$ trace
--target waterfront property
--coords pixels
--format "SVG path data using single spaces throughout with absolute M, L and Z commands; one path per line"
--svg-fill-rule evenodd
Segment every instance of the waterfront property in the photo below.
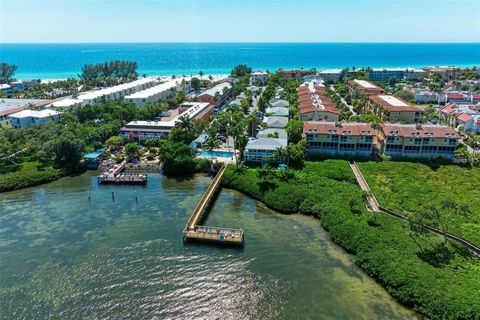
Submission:
M 452 128 L 440 125 L 401 124 L 382 123 L 378 125 L 378 139 L 380 151 L 389 157 L 394 158 L 406 157 L 413 158 L 434 158 L 441 157 L 447 159 L 453 159 L 455 150 L 458 145 L 459 134 Z
M 288 122 L 288 118 L 283 116 L 270 116 L 264 118 L 263 121 L 266 125 L 267 128 L 284 128 L 287 126 Z
M 250 76 L 250 84 L 253 85 L 260 83 L 261 85 L 265 85 L 268 79 L 269 75 L 269 73 L 265 71 L 260 71 L 260 70 L 258 71 L 252 72 Z
M 368 81 L 364 80 L 361 80 L 356 79 L 349 81 L 349 84 L 350 88 L 355 89 L 367 95 L 377 95 L 384 94 L 384 89 Z
M 215 106 L 219 106 L 223 104 L 227 100 L 231 97 L 232 93 L 231 89 L 232 87 L 230 83 L 226 82 L 222 82 L 207 90 L 206 90 L 197 96 L 197 101 L 202 102 L 213 104 Z
M 36 124 L 45 123 L 53 121 L 57 122 L 60 118 L 61 113 L 57 111 L 49 109 L 42 110 L 24 110 L 8 115 L 8 118 L 10 122 L 11 127 L 16 128 L 20 128 Z
M 288 143 L 286 138 L 273 138 L 267 137 L 265 138 L 258 138 L 250 139 L 247 144 L 245 148 L 244 155 L 244 160 L 247 162 L 255 162 L 266 163 L 278 161 L 278 160 L 274 158 L 274 153 L 277 149 L 286 147 Z
M 257 138 L 274 138 L 287 139 L 287 133 L 285 129 L 277 128 L 268 128 L 266 129 L 260 130 L 257 134 Z
M 368 123 L 340 122 L 307 121 L 304 124 L 303 135 L 307 142 L 308 146 L 308 152 L 310 156 L 321 154 L 333 156 L 351 156 L 368 157 L 372 154 L 376 138 L 374 130 Z
M 278 74 L 282 76 L 282 77 L 294 79 L 300 81 L 302 81 L 304 77 L 309 75 L 313 75 L 315 74 L 315 70 L 295 69 L 286 70 L 282 69 L 277 69 L 275 74 Z
M 192 119 L 201 119 L 208 120 L 213 112 L 213 107 L 210 103 L 194 102 L 187 102 L 182 104 L 174 110 L 169 111 L 166 115 L 159 120 L 151 121 L 132 121 L 127 124 L 121 129 L 119 134 L 123 139 L 131 141 L 143 142 L 147 140 L 157 140 L 167 137 L 171 129 L 174 128 L 180 116 L 186 116 Z
M 422 114 L 422 109 L 407 102 L 397 97 L 389 95 L 369 95 L 369 102 L 366 107 L 369 110 L 381 118 L 382 120 L 390 122 L 396 122 L 415 123 L 419 122 Z
M 375 81 L 387 81 L 392 78 L 399 80 L 417 80 L 423 78 L 425 75 L 425 71 L 420 69 L 400 68 L 374 68 L 367 70 L 367 74 L 369 78 Z
M 435 74 L 440 74 L 438 75 L 444 76 L 448 78 L 456 78 L 460 75 L 463 74 L 463 70 L 461 68 L 453 66 L 430 66 L 422 68 L 428 76 Z
M 324 87 L 316 86 L 300 86 L 297 90 L 297 96 L 299 107 L 300 119 L 303 121 L 308 121 L 312 120 L 317 121 L 323 120 L 328 121 L 338 121 L 341 113 L 338 109 L 335 102 L 330 99 L 330 97 L 326 96 Z

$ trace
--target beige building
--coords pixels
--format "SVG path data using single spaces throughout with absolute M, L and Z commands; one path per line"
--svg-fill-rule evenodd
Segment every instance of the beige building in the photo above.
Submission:
M 341 156 L 348 155 L 352 156 L 369 157 L 372 153 L 376 139 L 374 129 L 367 123 L 339 122 L 311 121 L 306 121 L 304 125 L 303 135 L 307 142 L 309 155 L 324 154 L 332 156 Z
M 369 101 L 367 109 L 375 114 L 380 117 L 383 121 L 390 122 L 401 122 L 409 124 L 419 122 L 422 114 L 422 109 L 407 102 L 397 97 L 389 95 L 368 95 Z
M 355 79 L 350 81 L 349 82 L 349 86 L 351 89 L 355 89 L 367 95 L 377 95 L 384 94 L 384 89 L 368 81 Z
M 416 158 L 433 158 L 440 157 L 448 159 L 452 159 L 460 137 L 458 133 L 452 128 L 446 126 L 436 125 L 404 124 L 397 124 L 383 123 L 378 125 L 378 133 L 377 131 L 378 144 L 380 151 L 386 155 L 393 158 L 403 157 Z

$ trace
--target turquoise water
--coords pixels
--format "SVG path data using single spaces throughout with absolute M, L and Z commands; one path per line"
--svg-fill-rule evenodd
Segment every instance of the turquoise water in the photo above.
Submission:
M 424 44 L 340 43 L 132 43 L 88 44 L 0 44 L 0 60 L 18 65 L 16 76 L 20 78 L 57 78 L 76 77 L 81 71 L 81 67 L 85 64 L 102 62 L 117 59 L 133 60 L 138 62 L 140 73 L 151 75 L 168 75 L 172 74 L 185 75 L 197 74 L 201 70 L 208 74 L 228 74 L 233 66 L 243 63 L 257 69 L 275 70 L 280 67 L 287 68 L 339 68 L 356 66 L 385 67 L 420 67 L 428 65 L 450 65 L 467 66 L 480 65 L 480 44 Z
M 200 245 L 183 245 L 181 233 L 184 225 L 211 179 L 203 176 L 182 180 L 168 179 L 157 174 L 150 174 L 147 186 L 98 186 L 92 172 L 78 176 L 66 178 L 42 186 L 0 194 L 0 319 L 411 319 L 416 317 L 411 311 L 395 302 L 383 289 L 357 267 L 350 256 L 332 242 L 314 218 L 298 215 L 278 215 L 252 199 L 232 190 L 222 190 L 206 223 L 210 225 L 243 228 L 247 235 L 244 249 Z
M 221 151 L 203 151 L 198 155 L 208 157 L 219 157 L 232 158 L 233 156 L 233 152 Z

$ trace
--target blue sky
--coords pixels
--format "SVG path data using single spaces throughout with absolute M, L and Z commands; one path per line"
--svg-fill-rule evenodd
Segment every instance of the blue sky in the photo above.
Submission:
M 189 42 L 480 42 L 480 0 L 456 1 L 425 1 L 397 0 L 368 1 L 364 0 L 310 1 L 234 1 L 185 1 L 131 1 L 124 0 L 44 1 L 0 0 L 0 42 Z

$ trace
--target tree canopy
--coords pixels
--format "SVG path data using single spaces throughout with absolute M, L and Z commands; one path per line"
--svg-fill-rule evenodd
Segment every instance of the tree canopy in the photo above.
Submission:
M 17 69 L 17 66 L 14 64 L 10 64 L 3 62 L 1 63 L 0 64 L 0 83 L 9 83 L 12 78 L 14 74 Z

